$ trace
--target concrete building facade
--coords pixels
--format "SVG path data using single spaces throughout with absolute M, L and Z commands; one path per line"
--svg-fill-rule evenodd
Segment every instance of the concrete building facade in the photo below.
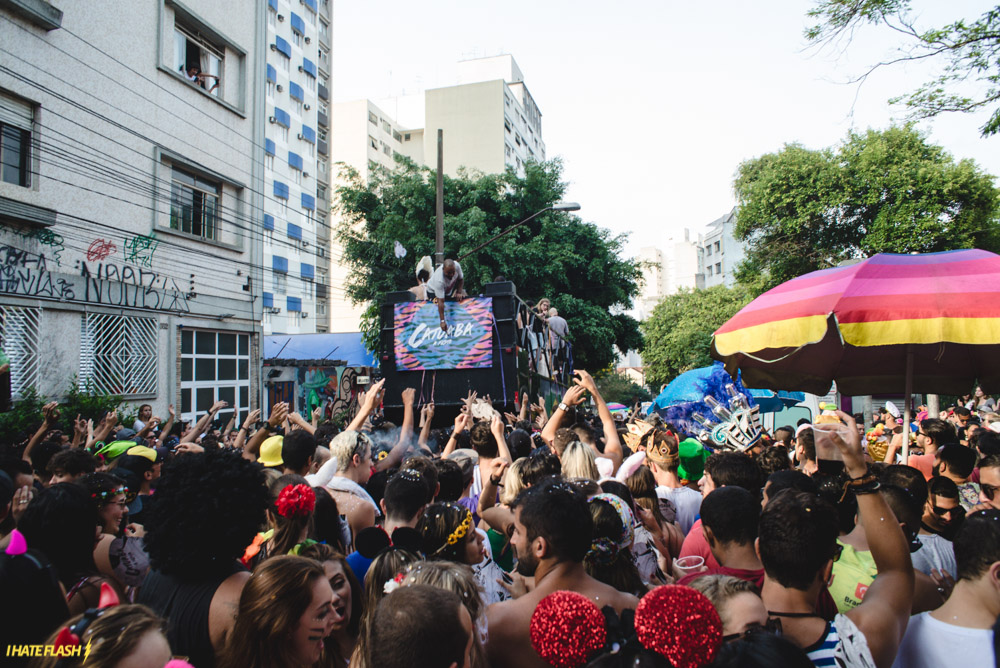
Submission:
M 153 405 L 154 414 L 165 417 L 170 403 L 187 419 L 223 399 L 242 416 L 258 404 L 261 301 L 261 195 L 263 188 L 263 120 L 256 110 L 263 107 L 265 9 L 234 0 L 161 0 L 131 4 L 124 15 L 118 7 L 63 1 L 23 0 L 0 3 L 0 163 L 0 346 L 10 359 L 14 398 L 33 387 L 44 397 L 62 397 L 73 378 L 95 391 Z
M 328 331 L 329 285 L 328 253 L 330 238 L 328 141 L 329 121 L 330 23 L 329 0 L 268 0 L 266 10 L 266 70 L 264 77 L 266 95 L 264 216 L 263 221 L 263 329 L 265 334 L 280 333 L 296 334 Z
M 699 271 L 699 242 L 697 238 L 692 239 L 691 231 L 685 228 L 678 238 L 669 237 L 666 241 L 664 250 L 653 247 L 644 247 L 639 250 L 638 260 L 643 263 L 643 286 L 637 306 L 636 318 L 644 321 L 663 297 L 676 293 L 682 288 L 693 289 L 703 287 L 703 279 Z
M 734 208 L 732 211 L 710 223 L 700 239 L 698 263 L 700 272 L 704 277 L 704 288 L 719 285 L 733 286 L 735 282 L 735 270 L 745 256 L 745 249 L 742 243 L 735 238 L 734 231 L 736 219 L 736 212 Z

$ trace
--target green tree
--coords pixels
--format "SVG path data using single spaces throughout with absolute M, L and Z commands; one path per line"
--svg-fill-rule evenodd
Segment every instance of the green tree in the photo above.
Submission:
M 933 252 L 974 247 L 992 251 L 1000 250 L 1000 237 L 996 224 L 1000 196 L 992 178 L 969 160 L 956 161 L 942 147 L 930 144 L 912 125 L 850 134 L 841 145 L 833 149 L 810 150 L 796 144 L 787 145 L 780 151 L 741 163 L 734 185 L 738 201 L 735 234 L 747 244 L 746 258 L 736 272 L 736 278 L 755 294 L 802 274 L 880 252 Z
M 614 371 L 609 371 L 595 376 L 595 381 L 602 396 L 607 403 L 620 403 L 630 407 L 636 402 L 650 401 L 652 397 L 648 389 L 637 384 L 625 376 Z
M 608 367 L 614 358 L 614 345 L 623 351 L 642 347 L 637 321 L 621 313 L 638 293 L 641 274 L 637 262 L 622 257 L 625 238 L 564 212 L 547 212 L 460 262 L 470 295 L 499 274 L 514 282 L 522 299 L 535 300 L 547 296 L 569 324 L 577 367 L 594 369 Z M 343 260 L 352 270 L 344 289 L 355 303 L 369 303 L 362 325 L 368 345 L 376 343 L 378 334 L 378 303 L 382 294 L 412 286 L 417 258 L 433 254 L 435 239 L 435 181 L 433 171 L 400 157 L 394 170 L 374 166 L 367 183 L 351 168 L 341 169 L 345 185 L 338 188 L 335 206 L 343 218 L 335 233 L 344 249 Z M 444 176 L 444 244 L 446 257 L 459 257 L 506 228 L 559 201 L 565 192 L 559 160 L 526 164 L 523 178 L 510 169 L 502 174 L 461 173 L 455 178 Z M 403 260 L 395 258 L 394 249 L 397 240 L 409 251 Z
M 984 137 L 1000 132 L 1000 6 L 992 8 L 973 21 L 961 19 L 945 26 L 923 30 L 916 27 L 909 0 L 822 0 L 807 14 L 819 22 L 806 30 L 806 37 L 814 44 L 840 43 L 844 38 L 848 41 L 863 24 L 882 26 L 903 36 L 905 41 L 895 57 L 876 64 L 858 78 L 861 82 L 876 68 L 901 63 L 926 60 L 941 63 L 942 72 L 909 94 L 890 99 L 891 103 L 903 103 L 910 109 L 912 118 L 926 118 L 949 112 L 992 111 L 991 117 L 980 130 Z
M 741 284 L 731 288 L 721 285 L 705 289 L 684 289 L 661 300 L 653 310 L 650 316 L 642 325 L 645 341 L 643 357 L 648 385 L 655 390 L 685 371 L 713 364 L 709 353 L 712 334 L 752 299 L 750 291 Z

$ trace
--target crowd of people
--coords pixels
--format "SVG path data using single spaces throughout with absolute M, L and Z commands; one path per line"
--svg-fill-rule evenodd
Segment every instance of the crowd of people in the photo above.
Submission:
M 888 403 L 867 434 L 848 413 L 835 412 L 839 436 L 803 423 L 778 428 L 745 451 L 715 451 L 652 415 L 613 416 L 591 375 L 580 370 L 552 412 L 522 396 L 515 413 L 502 414 L 471 392 L 450 430 L 433 429 L 434 405 L 417 405 L 416 391 L 374 383 L 360 398 L 359 411 L 343 429 L 277 403 L 263 422 L 256 411 L 239 424 L 216 429 L 221 402 L 195 423 L 158 419 L 146 405 L 132 424 L 123 425 L 115 412 L 76 426 L 73 436 L 54 431 L 59 405 L 46 404 L 36 433 L 24 443 L 3 442 L 0 463 L 0 635 L 4 665 L 115 667 L 278 668 L 288 666 L 384 668 L 800 666 L 909 667 L 997 665 L 994 630 L 1000 613 L 1000 422 L 981 392 L 936 417 L 919 414 L 908 462 L 901 461 L 899 411 Z M 400 392 L 405 414 L 397 427 L 379 416 L 385 391 Z M 818 439 L 829 439 L 837 457 L 818 458 Z

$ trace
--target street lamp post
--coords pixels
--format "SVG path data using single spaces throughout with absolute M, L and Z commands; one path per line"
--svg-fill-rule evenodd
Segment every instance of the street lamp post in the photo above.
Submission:
M 581 208 L 579 204 L 575 202 L 559 202 L 538 211 L 521 221 L 505 229 L 490 239 L 468 252 L 457 258 L 458 262 L 462 260 L 482 249 L 513 230 L 529 222 L 543 213 L 549 211 L 576 211 Z

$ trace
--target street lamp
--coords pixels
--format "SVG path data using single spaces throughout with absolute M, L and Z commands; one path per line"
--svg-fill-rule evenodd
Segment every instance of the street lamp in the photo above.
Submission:
M 580 210 L 581 206 L 575 202 L 558 202 L 550 206 L 542 209 L 521 221 L 505 229 L 487 241 L 456 259 L 460 261 L 488 245 L 522 225 L 532 220 L 541 214 L 548 211 L 564 211 L 568 212 Z

